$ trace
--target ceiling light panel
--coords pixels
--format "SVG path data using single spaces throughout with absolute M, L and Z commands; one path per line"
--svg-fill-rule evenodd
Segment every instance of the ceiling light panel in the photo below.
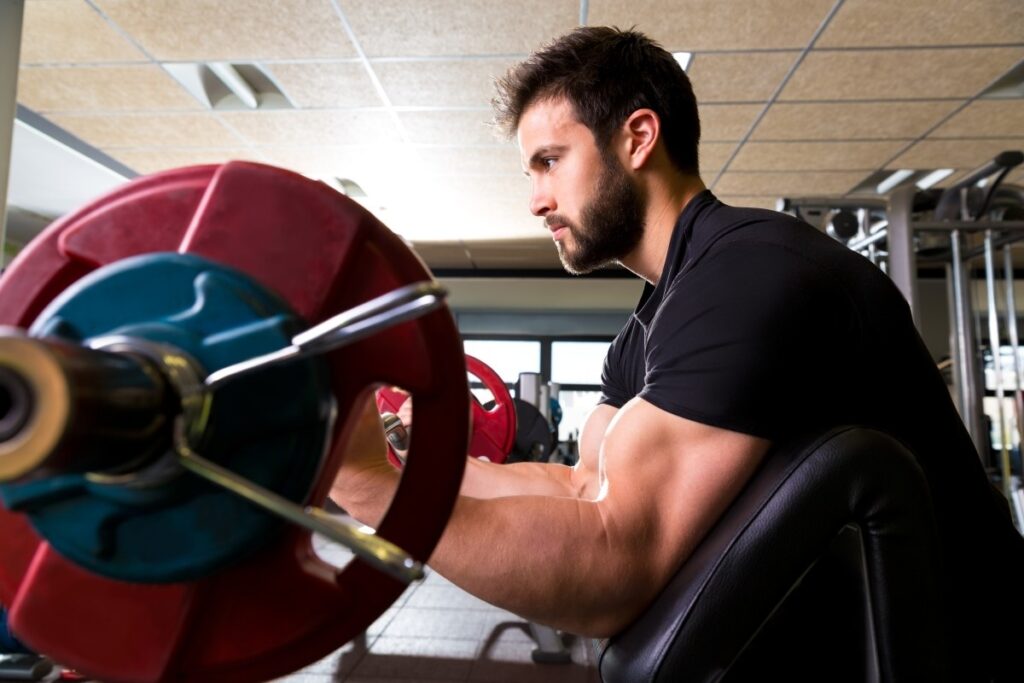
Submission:
M 954 173 L 954 169 L 938 169 L 928 173 L 923 177 L 916 181 L 916 185 L 919 189 L 924 190 L 931 188 L 949 177 Z

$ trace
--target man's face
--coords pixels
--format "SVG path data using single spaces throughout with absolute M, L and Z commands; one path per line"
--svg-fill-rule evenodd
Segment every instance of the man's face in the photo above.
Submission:
M 555 242 L 563 265 L 571 273 L 584 274 L 610 262 L 620 260 L 636 248 L 644 231 L 645 200 L 620 163 L 612 154 L 600 151 L 590 130 L 576 120 L 571 106 L 565 100 L 546 100 L 532 104 L 519 120 L 518 137 L 525 168 L 532 181 L 531 212 L 544 218 Z

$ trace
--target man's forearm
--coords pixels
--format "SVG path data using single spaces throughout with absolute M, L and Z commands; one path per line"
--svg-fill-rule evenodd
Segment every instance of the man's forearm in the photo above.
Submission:
M 605 637 L 618 631 L 640 612 L 651 596 L 647 594 L 650 582 L 634 574 L 640 566 L 637 549 L 621 548 L 609 538 L 597 503 L 565 497 L 525 496 L 481 499 L 460 495 L 444 535 L 427 564 L 467 591 L 488 602 L 532 620 L 581 635 Z M 375 527 L 386 512 L 398 481 L 397 473 L 361 472 L 362 479 L 349 480 L 345 486 L 336 486 L 331 495 L 356 519 Z
M 535 621 L 584 636 L 605 637 L 614 634 L 638 615 L 654 595 L 649 591 L 653 583 L 640 574 L 644 566 L 637 548 L 625 548 L 607 532 L 598 503 L 562 497 L 523 496 L 482 500 L 460 496 L 445 532 L 428 565 L 465 590 L 490 603 Z

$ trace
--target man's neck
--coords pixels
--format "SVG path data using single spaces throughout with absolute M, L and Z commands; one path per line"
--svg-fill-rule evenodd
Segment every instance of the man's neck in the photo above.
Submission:
M 673 232 L 679 216 L 692 199 L 706 188 L 700 178 L 695 176 L 676 176 L 671 182 L 650 185 L 648 189 L 648 201 L 644 234 L 638 247 L 621 261 L 622 265 L 640 277 L 654 285 L 658 283 L 665 264 Z

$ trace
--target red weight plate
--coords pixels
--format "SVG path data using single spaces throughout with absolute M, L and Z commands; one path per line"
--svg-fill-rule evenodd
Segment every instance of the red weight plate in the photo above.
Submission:
M 467 372 L 479 379 L 495 398 L 495 404 L 490 410 L 486 409 L 471 395 L 472 429 L 468 454 L 474 457 L 485 458 L 496 463 L 504 463 L 513 446 L 517 427 L 515 409 L 507 386 L 495 371 L 477 358 L 466 355 Z M 376 400 L 379 411 L 397 413 L 407 396 L 404 392 L 388 387 L 382 387 L 377 391 Z M 401 463 L 389 445 L 389 458 L 396 467 L 402 467 Z
M 476 400 L 471 401 L 472 417 L 472 434 L 470 438 L 469 454 L 478 457 L 486 457 L 493 462 L 504 463 L 514 444 L 517 425 L 514 405 L 506 384 L 493 369 L 478 359 L 466 355 L 467 371 L 480 380 L 493 396 L 495 404 L 490 410 L 486 409 Z
M 0 599 L 10 605 L 12 628 L 29 644 L 76 670 L 109 681 L 258 681 L 283 675 L 325 656 L 360 633 L 401 594 L 405 586 L 356 560 L 339 571 L 313 555 L 309 532 L 294 528 L 245 561 L 196 582 L 143 586 L 115 581 L 84 572 L 56 554 L 16 515 L 0 510 L 4 552 L 0 556 Z M 411 251 L 368 212 L 325 185 L 277 168 L 235 161 L 218 167 L 196 167 L 141 179 L 54 224 L 16 260 L 0 282 L 0 323 L 27 326 L 47 302 L 79 277 L 98 266 L 136 253 L 177 249 L 238 268 L 285 298 L 311 324 L 403 285 L 431 278 L 428 271 Z M 461 344 L 451 315 L 444 308 L 333 353 L 330 362 L 338 415 L 349 416 L 377 385 L 399 385 L 414 391 L 423 425 L 400 484 L 378 532 L 424 562 L 439 539 L 455 502 L 465 461 L 469 408 Z M 307 502 L 323 503 L 343 457 L 352 422 L 343 416 L 335 425 L 333 445 Z

